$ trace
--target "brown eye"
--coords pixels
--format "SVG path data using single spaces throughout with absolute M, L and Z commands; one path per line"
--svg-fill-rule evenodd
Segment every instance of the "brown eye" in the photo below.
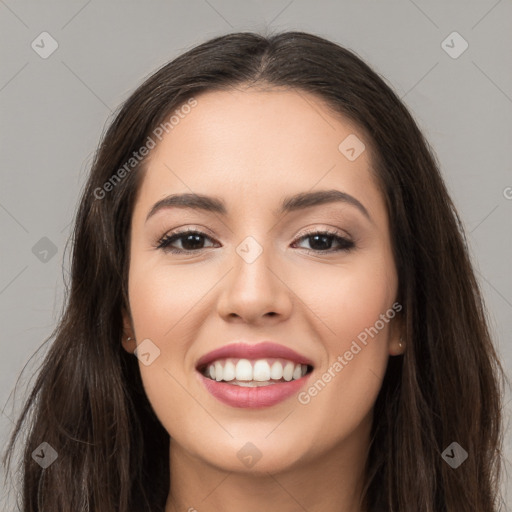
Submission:
M 158 243 L 157 248 L 166 251 L 164 252 L 179 253 L 190 253 L 199 251 L 203 249 L 205 239 L 211 240 L 212 239 L 200 231 L 190 230 L 179 232 L 164 236 Z M 182 248 L 171 247 L 177 240 L 181 243 Z
M 309 240 L 309 242 L 311 249 L 305 249 L 309 252 L 328 252 L 347 251 L 351 249 L 355 246 L 354 242 L 344 237 L 339 236 L 337 232 L 321 231 L 306 234 L 297 240 Z M 339 247 L 332 249 L 333 243 Z

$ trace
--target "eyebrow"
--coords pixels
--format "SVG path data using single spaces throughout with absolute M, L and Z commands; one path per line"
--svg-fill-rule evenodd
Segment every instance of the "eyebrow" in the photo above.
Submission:
M 357 208 L 369 220 L 373 222 L 367 210 L 361 202 L 354 197 L 344 192 L 334 189 L 300 193 L 284 198 L 279 209 L 273 211 L 274 215 L 279 215 L 312 207 L 332 203 L 339 202 L 351 205 Z M 193 193 L 183 193 L 170 195 L 155 203 L 149 212 L 146 218 L 146 222 L 160 210 L 173 207 L 206 211 L 223 215 L 227 215 L 227 209 L 223 200 L 216 197 Z

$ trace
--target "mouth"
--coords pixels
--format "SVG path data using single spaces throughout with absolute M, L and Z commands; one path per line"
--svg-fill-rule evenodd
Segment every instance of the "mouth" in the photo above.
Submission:
M 225 382 L 233 385 L 245 387 L 260 387 L 298 380 L 313 371 L 313 365 L 297 363 L 293 361 L 285 359 L 268 358 L 253 360 L 242 358 L 222 358 L 202 366 L 197 369 L 205 378 L 218 382 Z
M 307 358 L 286 347 L 269 342 L 265 342 L 255 345 L 249 345 L 241 343 L 232 344 L 213 351 L 200 358 L 196 366 L 199 377 L 209 393 L 222 402 L 233 407 L 249 407 L 254 408 L 271 406 L 288 398 L 299 391 L 305 384 L 314 369 L 313 363 Z

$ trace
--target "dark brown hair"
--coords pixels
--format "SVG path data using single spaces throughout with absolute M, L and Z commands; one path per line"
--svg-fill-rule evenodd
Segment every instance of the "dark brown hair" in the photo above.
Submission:
M 72 238 L 71 280 L 62 317 L 50 338 L 54 338 L 10 440 L 4 463 L 10 462 L 15 442 L 25 425 L 28 429 L 21 466 L 23 511 L 50 511 L 155 512 L 163 510 L 169 489 L 168 434 L 157 419 L 143 390 L 137 359 L 126 352 L 121 345 L 123 332 L 122 311 L 128 309 L 127 283 L 131 216 L 144 168 L 144 159 L 99 199 L 97 192 L 146 142 L 152 131 L 175 109 L 199 93 L 248 85 L 283 88 L 313 94 L 345 119 L 355 123 L 370 143 L 373 169 L 387 204 L 407 345 L 404 357 L 391 357 L 376 404 L 364 492 L 364 506 L 368 511 L 421 512 L 494 512 L 498 506 L 502 427 L 501 412 L 503 373 L 488 332 L 485 309 L 469 256 L 463 228 L 441 177 L 432 150 L 406 108 L 385 81 L 352 52 L 328 40 L 302 32 L 287 32 L 267 36 L 251 33 L 235 33 L 213 39 L 189 50 L 154 73 L 124 102 L 100 144 L 79 205 Z M 44 470 L 30 456 L 40 443 L 47 442 L 58 452 L 58 460 Z M 440 455 L 455 440 L 470 456 L 456 469 L 451 468 Z

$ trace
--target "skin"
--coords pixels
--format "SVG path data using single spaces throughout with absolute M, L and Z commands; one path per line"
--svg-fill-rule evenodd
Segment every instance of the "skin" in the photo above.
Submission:
M 309 94 L 280 89 L 242 89 L 204 93 L 195 97 L 199 103 L 153 148 L 132 215 L 129 280 L 130 313 L 125 315 L 125 333 L 124 348 L 132 353 L 138 343 L 148 338 L 160 349 L 160 354 L 148 367 L 139 362 L 145 392 L 163 426 L 171 436 L 170 460 L 171 484 L 166 510 L 209 512 L 260 511 L 361 512 L 360 497 L 373 411 L 389 356 L 401 354 L 399 316 L 388 322 L 308 404 L 300 404 L 295 395 L 274 406 L 257 409 L 241 409 L 225 405 L 209 394 L 200 381 L 194 365 L 205 353 L 242 338 L 250 343 L 271 339 L 312 359 L 315 367 L 308 388 L 346 351 L 361 332 L 372 325 L 396 302 L 398 285 L 385 204 L 371 171 L 370 151 L 365 151 L 354 161 L 349 161 L 337 148 L 350 133 L 365 138 L 351 123 L 330 111 L 320 100 Z M 284 197 L 302 191 L 336 189 L 352 195 L 365 206 L 372 220 L 348 203 L 329 203 L 282 215 L 274 214 Z M 160 210 L 146 222 L 146 216 L 156 202 L 169 194 L 189 192 L 218 196 L 226 202 L 227 215 L 174 207 Z M 192 228 L 206 233 L 194 255 L 174 254 L 155 248 L 160 238 L 178 228 Z M 304 235 L 327 229 L 354 241 L 355 247 L 348 251 L 331 252 Z M 235 250 L 248 235 L 257 240 L 264 252 L 249 265 Z M 249 469 L 236 454 L 248 441 L 256 446 L 262 457 Z M 191 248 L 183 238 L 173 242 L 173 248 Z M 336 240 L 331 238 L 332 248 L 338 248 Z

